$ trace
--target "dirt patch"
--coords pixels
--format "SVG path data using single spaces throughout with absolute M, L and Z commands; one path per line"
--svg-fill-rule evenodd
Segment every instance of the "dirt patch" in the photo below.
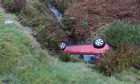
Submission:
M 123 20 L 128 21 L 134 23 L 140 23 L 140 0 L 98 0 L 90 1 L 86 0 L 88 1 L 81 2 L 77 4 L 77 6 L 72 7 L 66 10 L 65 11 L 64 15 L 67 16 L 74 18 L 76 21 L 76 25 L 74 26 L 75 30 L 75 32 L 77 32 L 79 33 L 79 37 L 77 38 L 86 38 L 91 34 L 97 29 L 113 21 L 118 20 Z M 84 29 L 81 25 L 81 21 L 85 20 L 84 19 L 88 21 L 88 28 Z

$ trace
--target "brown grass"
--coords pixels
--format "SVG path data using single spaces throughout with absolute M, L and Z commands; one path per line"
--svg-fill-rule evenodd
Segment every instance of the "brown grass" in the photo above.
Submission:
M 15 12 L 13 13 L 17 12 L 16 13 L 21 11 L 21 9 L 25 7 L 26 3 L 26 0 L 1 0 L 0 2 L 2 2 L 2 6 L 6 9 L 7 12 Z
M 100 28 L 105 25 L 111 22 L 118 20 L 123 20 L 134 23 L 140 23 L 140 1 L 138 0 L 88 0 L 84 1 L 83 1 L 78 0 L 74 1 L 76 4 L 76 5 L 65 10 L 65 11 L 64 15 L 70 17 L 74 18 L 76 21 L 76 25 L 74 26 L 75 32 L 78 36 L 79 40 L 81 40 L 85 39 L 94 32 L 96 32 L 97 29 Z M 89 27 L 87 29 L 83 29 L 81 26 L 81 21 L 83 20 L 86 19 L 89 23 Z M 80 2 L 78 3 L 75 2 L 78 1 L 76 2 Z M 89 32 L 90 30 L 91 32 Z

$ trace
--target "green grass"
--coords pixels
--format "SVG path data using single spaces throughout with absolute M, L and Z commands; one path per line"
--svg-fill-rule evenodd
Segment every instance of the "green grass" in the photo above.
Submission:
M 26 26 L 31 26 L 39 28 L 37 27 L 41 25 L 44 26 L 50 25 L 47 23 L 51 23 L 47 21 L 55 21 L 55 19 L 52 15 L 51 10 L 50 12 L 49 8 L 46 7 L 44 3 L 40 0 L 33 0 L 35 1 L 31 0 L 26 0 L 26 5 L 24 9 L 19 13 L 18 17 L 22 24 Z
M 26 28 L 22 26 L 15 20 L 15 16 L 8 14 L 6 14 L 0 7 L 0 50 L 0 59 L 0 65 L 3 64 L 5 68 L 1 68 L 0 66 L 0 69 L 2 73 L 0 73 L 0 83 L 2 84 L 4 80 L 10 84 L 133 84 L 137 84 L 139 83 L 138 79 L 140 74 L 140 71 L 131 69 L 128 70 L 130 71 L 125 71 L 120 74 L 115 75 L 111 77 L 107 77 L 98 72 L 87 67 L 88 65 L 81 63 L 68 63 L 62 62 L 56 59 L 55 59 L 48 54 L 46 50 L 41 49 L 38 44 L 34 41 L 26 30 L 25 31 Z M 14 22 L 14 24 L 6 25 L 4 24 L 4 20 L 7 18 L 11 18 Z

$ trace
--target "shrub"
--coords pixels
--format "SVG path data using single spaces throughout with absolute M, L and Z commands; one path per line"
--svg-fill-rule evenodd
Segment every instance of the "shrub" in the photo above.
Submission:
M 118 21 L 114 22 L 105 27 L 103 31 L 100 31 L 102 32 L 98 35 L 105 38 L 109 44 L 110 44 L 114 47 L 117 47 L 124 44 L 127 45 L 140 45 L 140 25 L 137 25 L 126 22 L 121 21 Z
M 48 39 L 48 48 L 53 49 L 57 47 L 58 38 L 54 35 L 52 37 Z
M 81 26 L 84 28 L 88 28 L 89 26 L 89 22 L 85 19 L 84 18 L 81 22 Z
M 41 25 L 38 26 L 38 31 L 40 34 L 44 34 L 46 31 L 45 26 Z
M 24 10 L 22 10 L 18 16 L 19 19 L 22 24 L 26 26 L 37 26 L 43 22 L 41 21 L 41 19 L 42 21 L 41 16 L 38 15 L 38 9 L 37 11 L 34 7 L 27 5 Z
M 112 45 L 113 50 L 109 52 L 104 55 L 103 56 L 99 61 L 100 62 L 96 64 L 96 68 L 97 68 L 106 75 L 110 75 L 121 71 L 134 64 L 140 64 L 140 49 L 138 46 L 137 48 L 135 47 L 140 45 L 139 40 L 140 42 L 140 25 L 133 24 L 126 22 L 121 21 L 117 21 L 110 24 L 104 29 L 99 33 L 99 37 L 100 36 L 106 39 L 108 43 Z
M 64 31 L 67 36 L 73 35 L 74 31 L 74 27 L 75 21 L 73 18 L 65 17 L 61 20 L 61 23 L 59 24 L 61 24 Z
M 61 20 L 62 25 L 67 28 L 71 27 L 75 24 L 75 20 L 73 18 L 65 17 Z
M 108 75 L 108 76 L 112 74 L 120 72 L 125 69 L 131 66 L 136 64 L 140 64 L 140 48 L 138 49 L 134 48 L 136 47 L 130 46 L 123 46 L 119 47 L 116 51 L 113 51 L 113 50 L 109 52 L 104 55 L 103 56 L 96 65 L 95 65 L 97 69 L 98 69 L 106 75 Z
M 6 11 L 10 12 L 14 12 L 15 13 L 20 12 L 23 7 L 25 7 L 26 1 L 27 0 L 2 0 L 2 4 L 3 6 L 6 10 Z

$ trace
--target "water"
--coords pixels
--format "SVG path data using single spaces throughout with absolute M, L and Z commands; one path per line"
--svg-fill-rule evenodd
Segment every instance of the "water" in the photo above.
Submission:
M 61 29 L 62 27 L 60 23 L 59 24 L 60 20 L 64 17 L 63 16 L 57 9 L 54 5 L 53 6 L 50 0 L 45 0 L 45 2 L 48 6 L 49 8 L 55 16 L 57 20 L 57 31 L 61 32 L 62 33 Z M 75 44 L 76 43 L 76 39 L 75 41 L 74 37 L 68 36 L 68 38 L 67 39 L 69 40 L 67 40 L 68 44 Z M 64 32 L 63 31 L 63 33 L 64 33 Z
M 63 16 L 62 15 L 57 9 L 56 7 L 52 5 L 50 0 L 47 0 L 47 3 L 49 8 L 55 16 L 58 21 L 60 21 L 61 20 Z

